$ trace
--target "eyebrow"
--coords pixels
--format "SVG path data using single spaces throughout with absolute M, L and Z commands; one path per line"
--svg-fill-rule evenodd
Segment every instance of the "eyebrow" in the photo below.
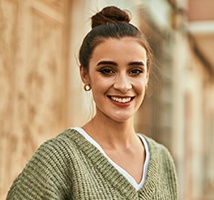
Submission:
M 112 65 L 117 66 L 117 63 L 112 61 L 100 61 L 97 65 L 97 66 L 102 65 Z
M 111 65 L 118 66 L 118 64 L 116 62 L 112 61 L 100 61 L 97 65 L 97 66 L 102 65 Z M 128 63 L 128 66 L 145 66 L 144 62 L 140 61 L 136 61 Z
M 144 62 L 140 61 L 134 61 L 136 62 L 131 62 L 127 65 L 132 66 L 145 66 Z

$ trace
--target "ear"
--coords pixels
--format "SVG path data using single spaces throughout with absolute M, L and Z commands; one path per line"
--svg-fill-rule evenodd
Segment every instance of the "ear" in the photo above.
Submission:
M 87 85 L 88 84 L 90 83 L 89 75 L 86 69 L 81 65 L 80 68 L 80 74 L 82 82 Z
M 148 69 L 146 73 L 146 81 L 148 85 L 149 80 L 150 70 Z

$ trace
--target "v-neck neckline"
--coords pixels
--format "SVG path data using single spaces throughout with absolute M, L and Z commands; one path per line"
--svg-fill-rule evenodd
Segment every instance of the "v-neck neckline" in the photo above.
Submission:
M 148 145 L 145 139 L 142 135 L 138 134 L 137 135 L 143 144 L 146 152 L 146 157 L 144 165 L 142 168 L 143 168 L 143 172 L 140 183 L 137 183 L 135 179 L 124 169 L 116 163 L 108 156 L 100 145 L 83 129 L 84 128 L 78 127 L 73 128 L 76 130 L 82 135 L 102 153 L 116 169 L 134 186 L 136 190 L 139 190 L 144 185 L 146 176 L 147 175 L 147 171 L 150 155 L 148 148 Z
M 104 179 L 110 182 L 110 184 L 114 187 L 129 199 L 136 198 L 136 195 L 146 200 L 152 198 L 153 195 L 156 189 L 156 185 L 158 181 L 158 158 L 159 160 L 158 154 L 153 154 L 154 149 L 152 149 L 148 142 L 147 138 L 145 138 L 148 144 L 150 153 L 150 159 L 148 168 L 147 175 L 145 182 L 142 188 L 138 190 L 137 191 L 128 180 L 116 169 L 102 153 L 82 135 L 76 130 L 74 129 L 70 129 L 68 136 L 73 138 L 72 139 L 83 153 L 90 159 L 93 164 L 99 171 L 103 176 Z M 111 173 L 108 172 L 111 171 Z

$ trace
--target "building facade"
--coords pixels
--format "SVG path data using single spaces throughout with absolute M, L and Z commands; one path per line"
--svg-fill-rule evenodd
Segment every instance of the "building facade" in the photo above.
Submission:
M 214 32 L 213 28 L 214 18 L 212 10 L 214 0 L 167 0 L 154 0 L 150 1 L 142 0 L 93 0 L 89 1 L 83 0 L 64 0 L 60 1 L 54 0 L 0 0 L 0 137 L 0 198 L 4 199 L 8 190 L 14 179 L 21 171 L 40 144 L 69 127 L 80 126 L 88 120 L 93 113 L 93 107 L 91 95 L 83 91 L 79 74 L 78 59 L 78 52 L 82 39 L 90 29 L 90 16 L 106 5 L 115 5 L 131 11 L 133 15 L 132 23 L 138 26 L 146 34 L 154 53 L 155 59 L 150 77 L 149 88 L 146 98 L 136 116 L 135 120 L 136 130 L 149 136 L 168 147 L 174 158 L 178 174 L 180 199 L 185 200 L 205 200 L 210 198 L 214 190 L 214 159 L 212 155 L 214 151 L 214 58 L 212 54 L 213 50 Z

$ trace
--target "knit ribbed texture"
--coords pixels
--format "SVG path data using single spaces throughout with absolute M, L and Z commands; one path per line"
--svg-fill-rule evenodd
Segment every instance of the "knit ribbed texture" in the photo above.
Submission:
M 150 154 L 150 158 L 145 185 L 138 191 L 134 188 L 124 176 L 117 171 L 114 167 L 100 151 L 83 137 L 80 133 L 72 129 L 68 129 L 57 137 L 46 142 L 42 145 L 40 147 L 26 166 L 22 173 L 17 177 L 8 193 L 7 200 L 94 200 L 121 200 L 125 199 L 130 200 L 135 200 L 139 199 L 144 200 L 178 200 L 177 189 L 177 182 L 174 164 L 172 159 L 169 153 L 165 147 L 157 143 L 151 139 L 144 136 L 148 143 Z

